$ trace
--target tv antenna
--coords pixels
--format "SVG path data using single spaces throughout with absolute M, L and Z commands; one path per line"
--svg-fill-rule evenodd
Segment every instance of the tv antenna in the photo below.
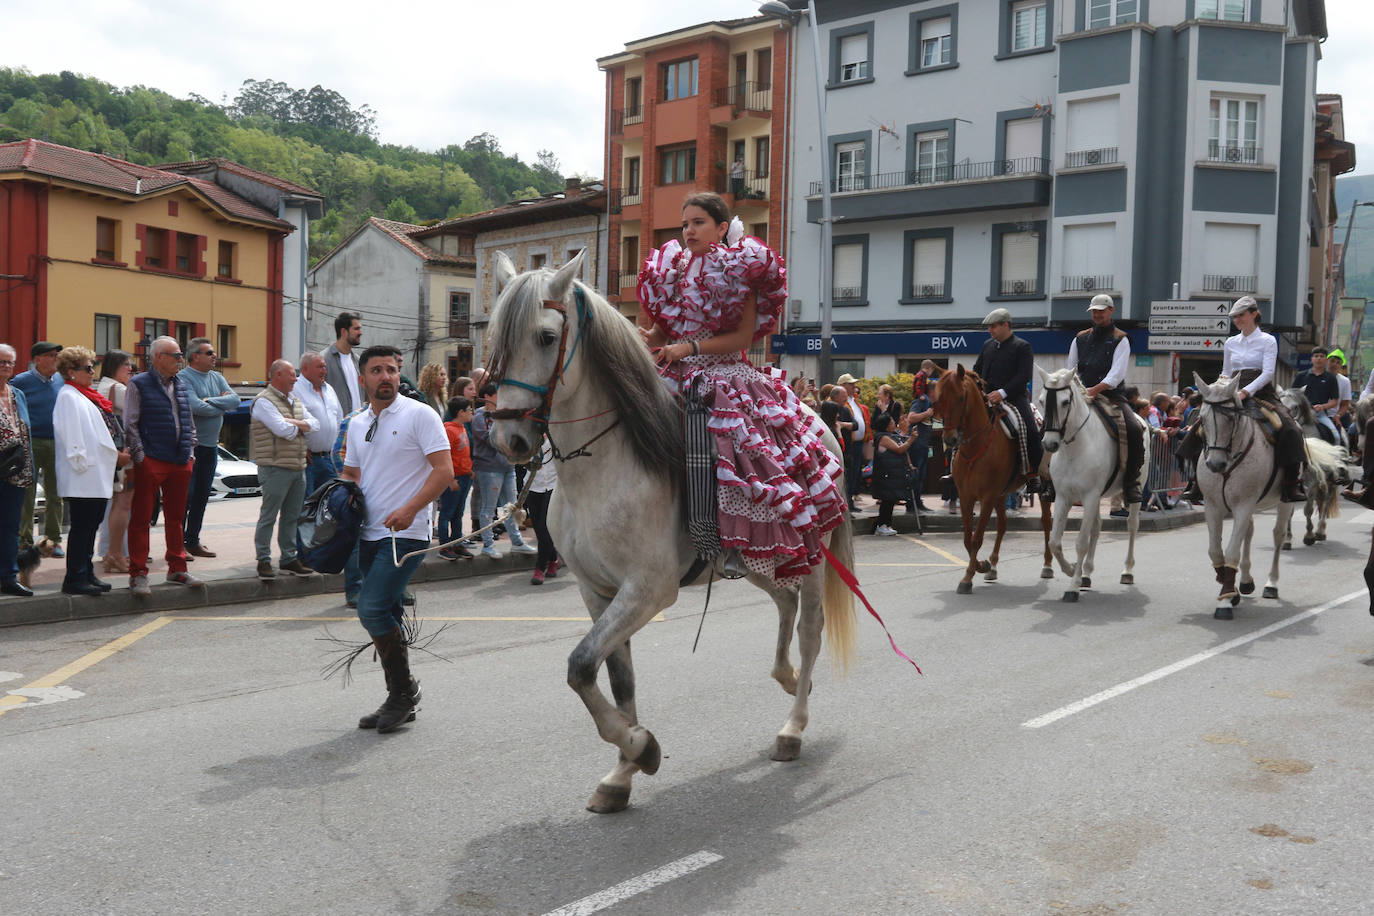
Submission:
M 874 174 L 881 174 L 880 163 L 883 135 L 888 135 L 892 137 L 896 151 L 901 151 L 901 137 L 896 128 L 896 123 L 889 125 L 871 116 L 867 118 L 868 122 L 878 130 L 878 140 L 875 151 Z

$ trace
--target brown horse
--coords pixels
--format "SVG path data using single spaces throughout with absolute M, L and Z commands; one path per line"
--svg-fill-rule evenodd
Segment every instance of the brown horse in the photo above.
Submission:
M 942 374 L 935 388 L 934 404 L 936 415 L 943 420 L 945 442 L 957 441 L 958 450 L 952 463 L 952 473 L 959 497 L 965 545 L 970 561 L 957 588 L 957 594 L 971 594 L 974 573 L 983 572 L 986 581 L 996 581 L 1000 548 L 1006 528 L 1006 495 L 1024 485 L 1027 476 L 1016 473 L 1018 460 L 1014 442 L 996 428 L 995 415 L 986 405 L 981 378 L 961 365 Z M 1042 498 L 1040 502 L 1045 545 L 1041 578 L 1053 578 L 1049 540 L 1051 528 L 1051 505 Z M 983 562 L 978 560 L 989 518 L 995 508 L 997 515 L 996 539 L 990 557 Z M 975 504 L 979 505 L 979 515 L 975 526 L 973 514 Z

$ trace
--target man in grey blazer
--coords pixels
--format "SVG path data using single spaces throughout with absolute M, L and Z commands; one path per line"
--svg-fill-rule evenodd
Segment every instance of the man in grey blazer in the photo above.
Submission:
M 326 365 L 326 381 L 335 391 L 345 417 L 364 405 L 357 363 L 357 355 L 352 351 L 360 345 L 362 332 L 360 315 L 349 312 L 341 312 L 334 321 L 336 341 L 322 352 Z

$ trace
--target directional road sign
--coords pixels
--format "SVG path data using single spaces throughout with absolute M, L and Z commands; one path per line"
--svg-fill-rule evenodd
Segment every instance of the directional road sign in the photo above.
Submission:
M 1149 320 L 1149 332 L 1156 334 L 1174 335 L 1183 334 L 1224 335 L 1228 333 L 1231 323 L 1228 316 L 1206 318 L 1192 317 L 1151 316 Z
M 1197 351 L 1222 353 L 1226 337 L 1217 336 L 1162 334 L 1150 333 L 1148 347 L 1151 351 Z
M 1227 317 L 1232 305 L 1227 301 L 1161 300 L 1151 302 L 1150 317 Z

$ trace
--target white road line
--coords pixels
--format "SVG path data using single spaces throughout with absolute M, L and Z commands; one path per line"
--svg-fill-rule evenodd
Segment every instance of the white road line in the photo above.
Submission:
M 722 859 L 721 855 L 703 850 L 670 863 L 550 912 L 545 916 L 587 916 L 615 905 L 631 897 L 710 865 Z
M 1213 657 L 1254 641 L 1272 633 L 1315 616 L 1367 594 L 1367 590 L 1362 588 L 1331 601 L 1184 659 L 1070 704 L 1021 724 L 1022 728 L 1040 728 L 1109 700 Z

